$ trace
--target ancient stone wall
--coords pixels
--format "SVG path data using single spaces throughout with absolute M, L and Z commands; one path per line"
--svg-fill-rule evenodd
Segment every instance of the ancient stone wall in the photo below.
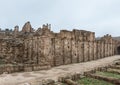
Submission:
M 34 64 L 38 64 L 42 65 L 49 64 L 52 66 L 67 65 L 65 64 L 77 63 L 89 61 L 98 59 L 114 55 L 114 44 L 116 44 L 112 41 L 114 41 L 110 35 L 107 35 L 103 37 L 99 40 L 95 40 L 94 32 L 90 32 L 81 30 L 72 30 L 74 31 L 61 30 L 60 33 L 52 34 L 51 35 L 52 37 L 45 35 L 35 36 L 29 39 L 25 39 L 24 42 L 25 47 L 28 47 L 24 49 L 28 52 L 25 52 L 24 55 L 28 57 L 28 64 L 33 62 Z M 26 62 L 27 61 L 23 62 L 26 63 Z M 50 35 L 49 33 L 48 35 Z M 32 58 L 33 57 L 35 58 Z
M 35 32 L 30 24 L 30 22 L 27 22 L 23 27 L 22 31 L 17 30 L 19 29 L 18 25 L 13 32 L 14 33 L 10 36 L 14 36 L 11 38 L 4 38 L 0 40 L 0 62 L 6 64 L 21 65 L 21 64 L 24 65 L 24 71 L 26 71 L 25 69 L 33 68 L 37 70 L 38 69 L 41 67 L 50 66 L 50 67 L 64 65 L 68 64 L 84 62 L 94 60 L 99 59 L 110 56 L 115 55 L 116 44 L 115 42 L 109 34 L 108 36 L 108 34 L 101 38 L 99 40 L 95 39 L 95 33 L 93 32 L 82 30 L 73 29 L 73 31 L 62 30 L 58 33 L 55 33 L 50 30 L 50 25 L 43 25 L 43 27 L 42 28 L 38 28 Z
M 23 57 L 22 59 L 23 54 L 23 50 L 24 46 L 23 48 L 23 43 L 21 42 L 17 39 L 13 40 L 14 39 L 0 39 L 0 63 L 22 63 L 23 61 Z

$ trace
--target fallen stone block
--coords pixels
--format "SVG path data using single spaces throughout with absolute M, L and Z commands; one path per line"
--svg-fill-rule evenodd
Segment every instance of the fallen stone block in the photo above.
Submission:
M 79 85 L 77 83 L 70 79 L 65 79 L 65 83 L 67 83 L 69 85 Z
M 108 70 L 107 68 L 107 72 L 115 73 L 120 74 L 120 70 L 114 69 L 109 68 Z
M 114 66 L 116 65 L 109 67 L 115 69 L 120 69 L 120 65 Z
M 89 73 L 85 75 L 88 77 L 89 77 L 97 79 L 106 81 L 112 83 L 116 85 L 120 85 L 120 79 L 118 79 L 111 77 L 107 77 L 99 75 L 93 74 L 89 74 Z

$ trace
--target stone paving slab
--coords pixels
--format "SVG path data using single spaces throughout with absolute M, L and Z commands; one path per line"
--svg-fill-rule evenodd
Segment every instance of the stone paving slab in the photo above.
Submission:
M 113 61 L 120 59 L 120 55 L 116 55 L 116 56 L 107 57 L 102 59 L 92 61 L 80 63 L 65 65 L 52 68 L 49 70 L 43 70 L 39 71 L 27 72 L 20 73 L 4 74 L 0 75 L 0 85 L 29 85 L 26 83 L 31 83 L 37 81 L 42 81 L 44 79 L 52 79 L 57 81 L 58 77 L 64 75 L 68 74 L 69 73 L 83 73 L 83 72 L 92 70 L 98 67 L 101 67 L 106 66 L 112 64 Z M 35 85 L 34 83 L 33 85 Z

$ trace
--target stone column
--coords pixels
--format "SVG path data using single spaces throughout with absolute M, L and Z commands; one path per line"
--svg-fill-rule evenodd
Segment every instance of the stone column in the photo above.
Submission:
M 112 56 L 112 41 L 110 44 L 110 56 Z
M 84 42 L 83 41 L 79 41 L 78 44 L 78 53 L 79 59 L 78 57 L 79 61 L 79 62 L 83 62 L 84 60 Z
M 33 62 L 32 55 L 32 38 L 30 38 L 28 42 L 29 42 L 28 45 L 28 56 L 30 60 L 30 64 L 31 63 Z
M 28 53 L 28 44 L 29 42 L 26 38 L 24 41 L 24 56 L 23 54 L 24 60 L 23 58 L 24 62 L 25 64 L 28 60 L 29 62 Z
M 94 49 L 92 40 L 90 43 L 89 41 L 89 59 L 90 61 L 94 59 L 94 50 L 93 52 Z
M 101 58 L 104 58 L 104 43 L 105 42 L 101 41 Z
M 103 59 L 105 56 L 105 43 L 106 42 L 102 41 L 103 45 L 102 49 L 103 47 Z
M 72 50 L 71 48 L 72 52 L 72 63 L 77 63 L 78 61 L 78 42 L 74 39 L 73 38 L 71 42 Z
M 52 45 L 52 49 L 51 47 L 52 55 L 52 59 L 51 64 L 52 68 L 54 66 L 56 66 L 56 62 L 55 49 L 55 38 L 53 38 L 51 39 Z M 62 46 L 63 46 L 62 39 L 61 42 Z M 63 48 L 62 49 L 62 54 L 63 52 Z M 62 55 L 62 57 L 63 57 L 63 56 Z
M 87 41 L 84 41 L 84 60 L 85 62 L 89 60 L 89 46 Z
M 97 55 L 96 59 L 99 59 L 99 42 L 98 41 L 96 42 L 97 46 Z
M 44 62 L 45 61 L 44 65 L 51 65 L 51 62 L 53 58 L 52 59 L 52 54 L 51 49 L 52 51 L 52 45 L 51 38 L 47 36 L 43 37 L 42 37 L 44 42 L 43 46 L 44 44 L 44 52 L 43 53 L 44 59 L 42 60 L 45 60 L 41 62 Z
M 107 57 L 107 43 L 105 41 L 105 57 Z
M 34 43 L 35 49 L 34 47 L 35 51 L 35 56 L 38 57 L 38 64 L 40 65 L 44 65 L 46 62 L 46 58 L 44 54 L 45 49 L 44 51 L 45 47 L 45 38 L 43 37 L 39 37 L 39 43 L 38 48 L 36 43 L 37 41 L 35 38 L 35 45 Z M 38 54 L 37 55 L 37 53 L 38 53 Z
M 112 55 L 114 55 L 113 48 L 114 48 L 113 45 L 113 41 L 112 44 Z
M 54 41 L 55 45 L 55 51 L 54 58 L 55 66 L 63 65 L 63 44 L 61 39 L 59 38 L 55 38 L 55 43 Z
M 94 41 L 94 60 L 98 59 L 97 58 L 97 43 L 98 42 Z
M 65 44 L 63 44 L 64 48 L 63 47 L 64 51 L 62 52 L 64 52 L 63 57 L 64 55 L 64 64 L 71 64 L 72 62 L 71 49 L 71 40 L 69 39 L 64 39 L 63 43 Z
M 110 42 L 108 42 L 108 58 L 110 55 Z
M 38 44 L 41 42 L 39 42 L 39 38 L 40 37 L 36 36 L 34 38 L 33 36 L 32 47 L 33 50 L 32 51 L 32 56 L 35 64 L 39 64 L 40 63 L 39 60 L 40 56 L 40 52 L 38 52 L 38 47 L 40 49 Z M 39 54 L 39 55 L 38 56 L 38 54 Z
M 115 44 L 113 42 L 113 49 L 112 47 L 113 51 L 113 55 L 115 55 Z

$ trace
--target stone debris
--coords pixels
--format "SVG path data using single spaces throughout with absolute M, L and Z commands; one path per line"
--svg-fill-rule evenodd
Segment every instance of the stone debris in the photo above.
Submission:
M 91 74 L 89 73 L 85 75 L 88 77 L 93 78 L 106 81 L 112 83 L 116 85 L 120 85 L 120 79 L 115 78 L 111 77 L 101 76 L 102 75 Z

